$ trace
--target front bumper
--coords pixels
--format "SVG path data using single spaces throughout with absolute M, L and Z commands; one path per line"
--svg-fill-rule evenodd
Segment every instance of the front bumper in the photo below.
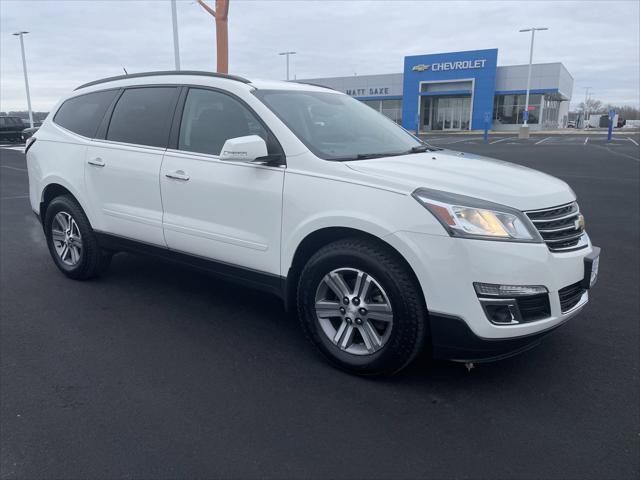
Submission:
M 457 317 L 440 314 L 429 314 L 432 346 L 432 354 L 434 358 L 450 360 L 460 362 L 472 362 L 479 363 L 495 361 L 510 357 L 519 354 L 537 346 L 544 338 L 580 312 L 586 303 L 575 308 L 564 318 L 562 322 L 544 330 L 530 334 L 511 338 L 489 339 L 480 337 L 473 333 L 465 321 Z
M 563 313 L 559 292 L 567 287 L 584 281 L 585 275 L 589 273 L 585 267 L 585 258 L 599 250 L 589 242 L 587 247 L 579 250 L 561 253 L 551 253 L 545 244 L 531 244 L 464 239 L 410 232 L 398 232 L 387 237 L 388 241 L 402 253 L 414 269 L 422 288 L 431 319 L 435 354 L 440 357 L 464 360 L 500 357 L 529 348 L 550 332 L 580 312 L 588 301 L 588 292 L 584 292 L 577 303 Z M 474 282 L 513 285 L 544 285 L 549 292 L 550 316 L 539 320 L 511 325 L 497 325 L 488 320 L 473 286 Z M 473 353 L 478 352 L 475 359 Z

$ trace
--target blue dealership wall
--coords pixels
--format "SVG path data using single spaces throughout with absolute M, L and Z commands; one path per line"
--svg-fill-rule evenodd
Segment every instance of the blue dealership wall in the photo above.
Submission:
M 497 49 L 482 50 L 411 56 L 405 57 L 404 68 L 402 119 L 403 126 L 410 130 L 416 130 L 418 119 L 418 111 L 420 99 L 420 81 L 438 81 L 474 79 L 474 90 L 472 112 L 471 129 L 484 129 L 485 112 L 492 119 L 497 65 Z

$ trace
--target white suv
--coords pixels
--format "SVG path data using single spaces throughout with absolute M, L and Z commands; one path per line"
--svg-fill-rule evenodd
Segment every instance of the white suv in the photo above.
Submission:
M 599 249 L 591 245 L 573 192 L 564 182 L 534 170 L 491 159 L 431 147 L 359 101 L 326 88 L 300 83 L 251 81 L 238 77 L 199 72 L 156 72 L 110 78 L 85 84 L 61 101 L 26 147 L 31 206 L 42 222 L 52 259 L 64 274 L 75 279 L 93 278 L 105 270 L 113 253 L 124 250 L 151 254 L 208 269 L 220 276 L 281 295 L 288 309 L 296 309 L 305 332 L 321 353 L 335 365 L 360 375 L 391 374 L 408 365 L 424 347 L 435 357 L 466 362 L 493 360 L 524 351 L 585 307 L 597 273 Z

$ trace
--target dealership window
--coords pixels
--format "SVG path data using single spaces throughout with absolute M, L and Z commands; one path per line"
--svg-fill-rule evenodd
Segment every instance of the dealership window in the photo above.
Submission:
M 384 99 L 380 100 L 365 100 L 362 102 L 377 111 L 383 114 L 397 123 L 400 124 L 402 119 L 402 114 L 401 99 Z
M 544 96 L 544 102 L 543 115 L 542 122 L 545 127 L 552 128 L 557 128 L 559 125 L 559 116 L 560 100 L 554 98 L 550 96 Z
M 523 114 L 526 104 L 526 95 L 522 94 L 513 95 L 512 93 L 505 95 L 496 95 L 494 99 L 494 121 L 501 124 L 519 124 L 523 123 Z M 531 94 L 529 100 L 529 115 L 528 124 L 538 124 L 541 105 L 542 95 L 538 94 Z
M 380 111 L 380 100 L 366 100 L 362 102 L 364 103 L 364 104 L 372 108 L 377 111 Z

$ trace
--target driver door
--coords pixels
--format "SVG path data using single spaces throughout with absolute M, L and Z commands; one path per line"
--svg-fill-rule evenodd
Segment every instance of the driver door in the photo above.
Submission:
M 177 148 L 166 150 L 161 167 L 160 183 L 163 206 L 163 230 L 168 247 L 174 250 L 267 273 L 280 274 L 280 237 L 284 168 L 247 163 L 223 161 L 218 157 L 226 139 L 259 134 L 274 149 L 271 135 L 248 107 L 236 98 L 220 91 L 201 88 L 190 88 L 186 96 L 179 132 Z

